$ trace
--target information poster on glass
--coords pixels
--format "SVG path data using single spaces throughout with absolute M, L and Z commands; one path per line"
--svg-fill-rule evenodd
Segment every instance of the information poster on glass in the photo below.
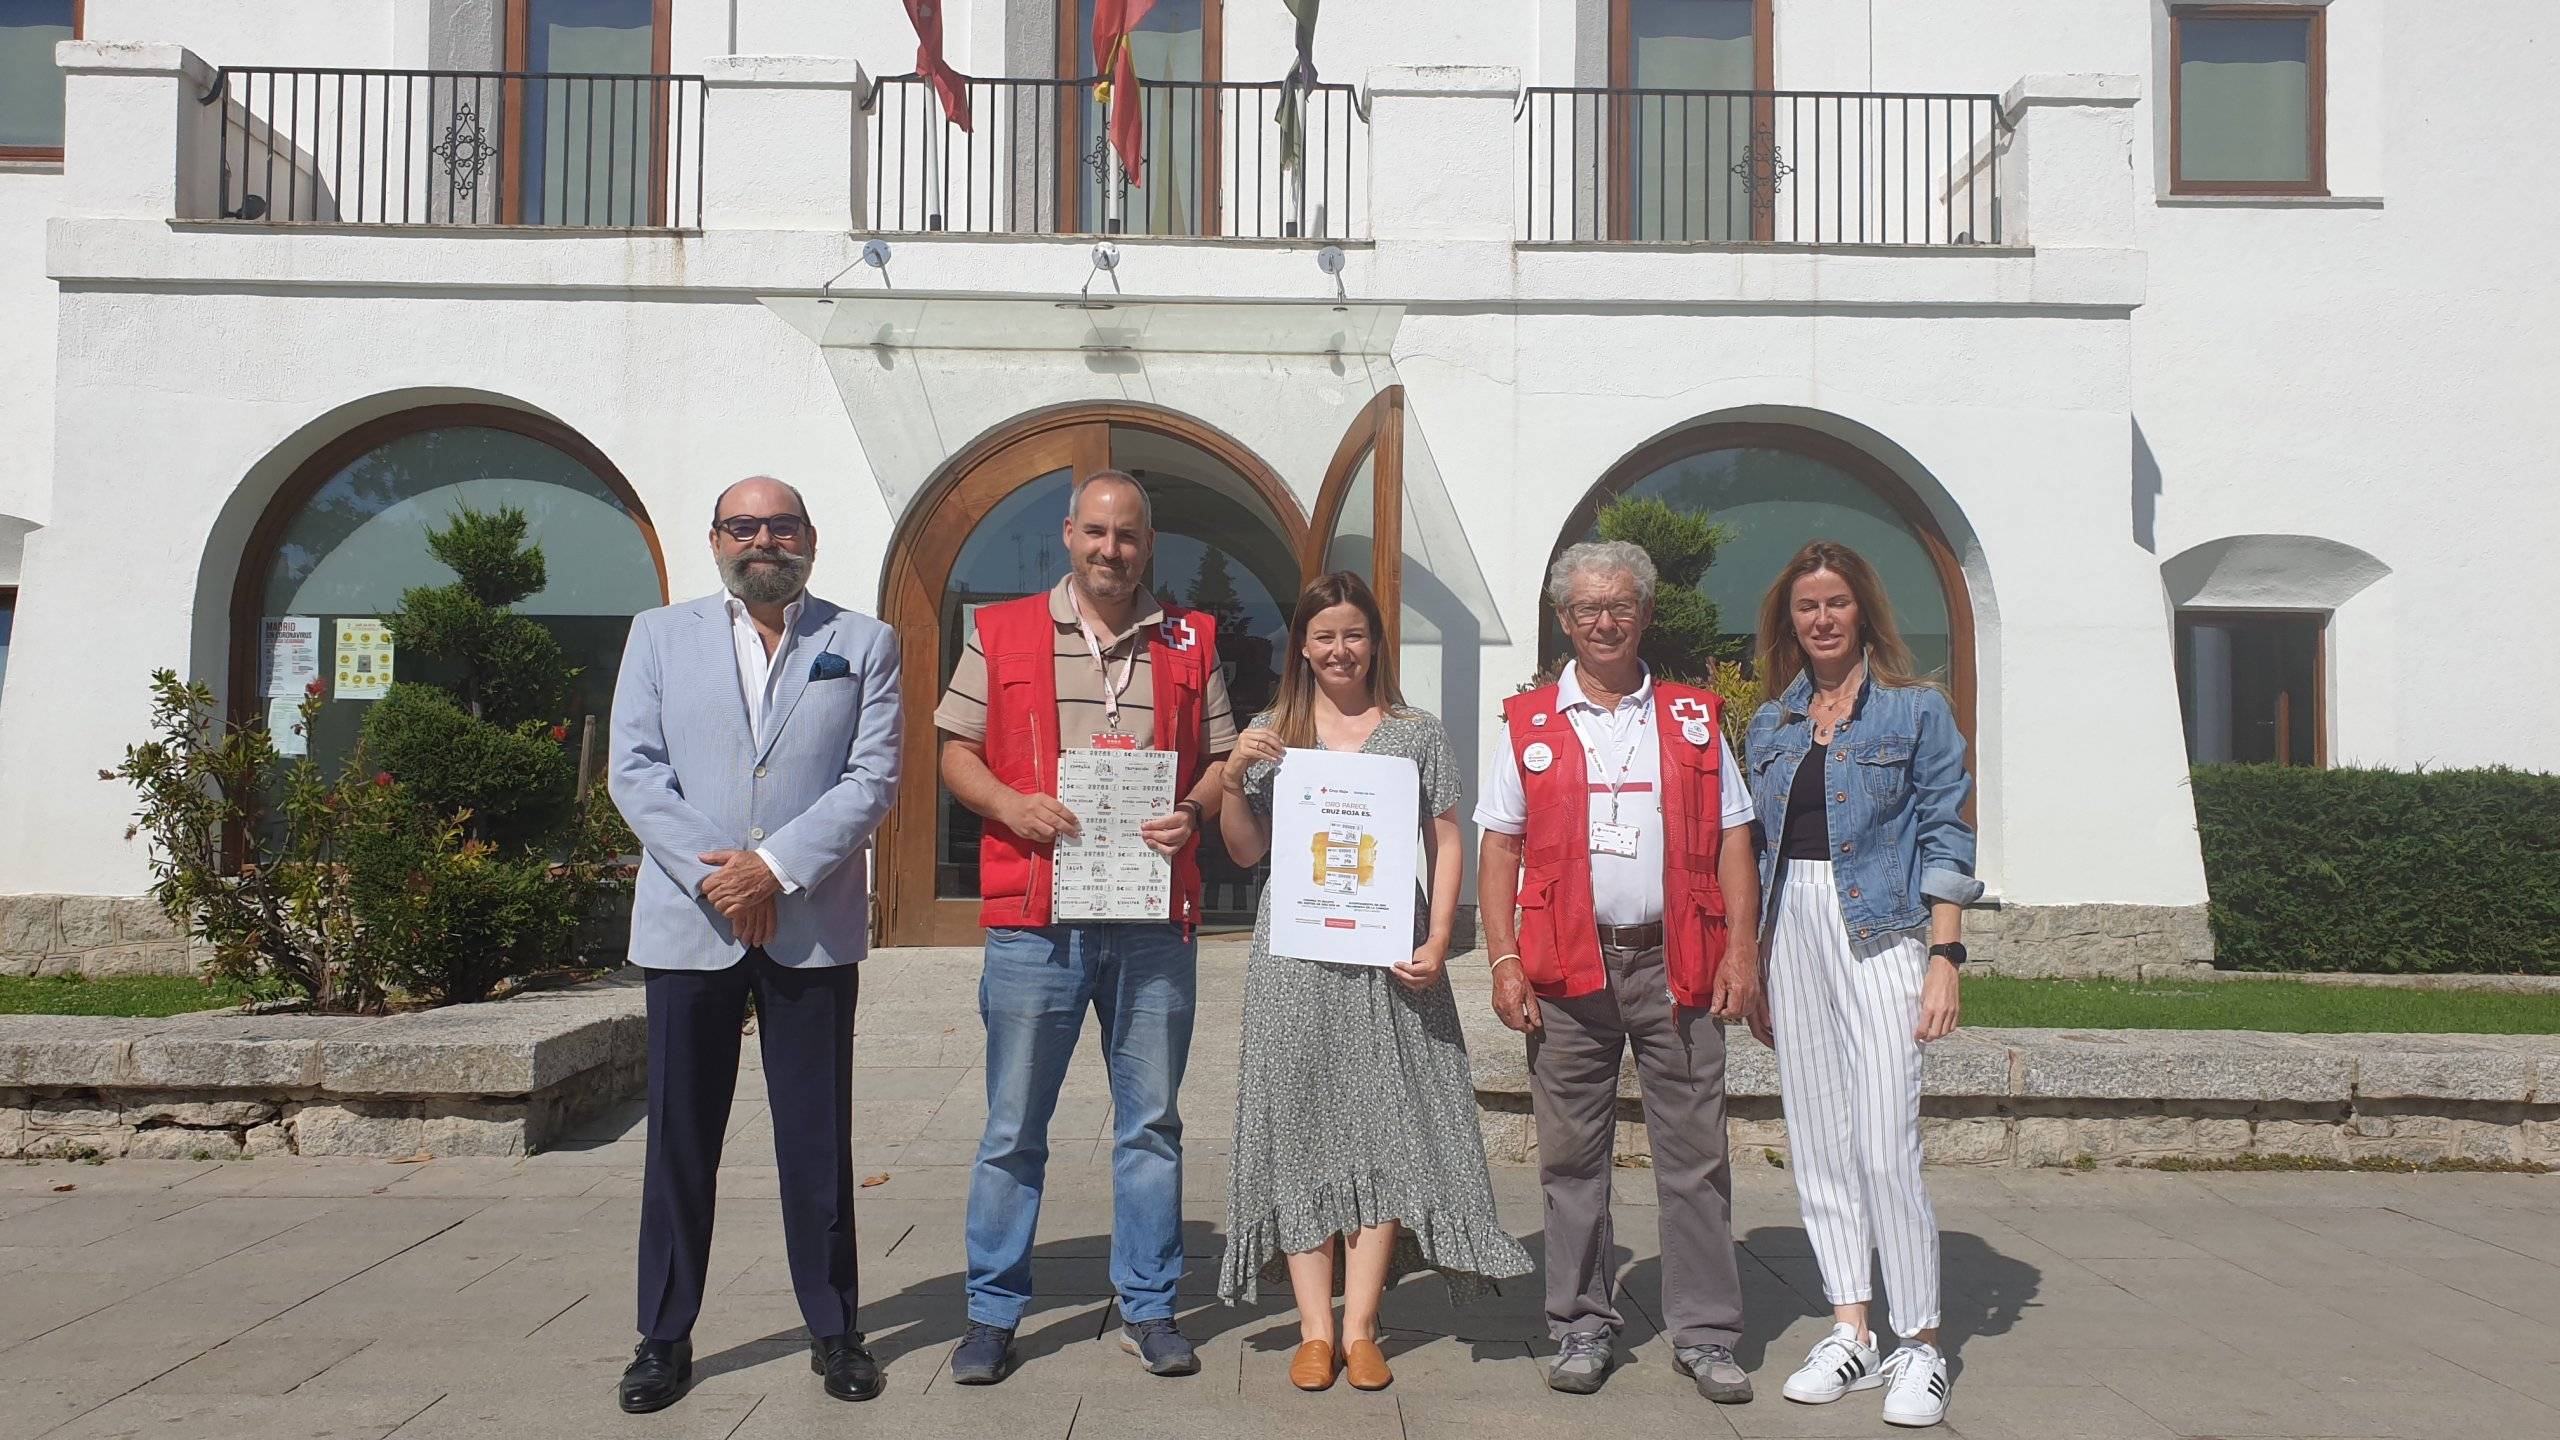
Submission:
M 1420 848 L 1418 771 L 1411 759 L 1291 748 L 1274 780 L 1270 887 L 1271 951 L 1277 955 L 1314 961 L 1385 966 L 1409 960 L 1414 950 L 1414 913 Z
M 317 618 L 305 616 L 266 617 L 262 622 L 262 680 L 260 694 L 265 697 L 289 697 L 298 703 L 308 686 L 320 679 L 320 630 Z
M 1060 921 L 1168 919 L 1171 912 L 1171 867 L 1169 859 L 1147 846 L 1139 830 L 1145 822 L 1172 812 L 1179 756 L 1173 752 L 1156 750 L 1072 749 L 1060 755 L 1057 798 L 1078 817 L 1080 834 L 1059 840 L 1054 848 L 1052 915 Z
M 334 698 L 341 700 L 376 700 L 386 693 L 392 681 L 395 648 L 392 636 L 377 617 L 339 619 L 336 624 Z

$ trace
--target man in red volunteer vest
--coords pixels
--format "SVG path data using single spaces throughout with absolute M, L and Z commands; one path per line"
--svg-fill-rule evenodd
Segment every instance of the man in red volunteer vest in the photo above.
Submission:
M 1062 533 L 1072 572 L 1048 592 L 980 609 L 935 720 L 944 736 L 940 775 L 953 797 L 984 820 L 979 866 L 986 955 L 979 1003 L 987 1035 L 988 1117 L 973 1172 L 966 1217 L 968 1329 L 951 1358 L 955 1383 L 996 1384 L 1011 1370 L 1014 1333 L 1032 1300 L 1031 1258 L 1049 1153 L 1047 1128 L 1089 1008 L 1103 1035 L 1113 1110 L 1114 1229 L 1110 1269 L 1124 1324 L 1122 1343 L 1155 1375 L 1196 1374 L 1198 1358 L 1172 1319 L 1183 1264 L 1180 1087 L 1192 1035 L 1201 890 L 1196 841 L 1219 803 L 1219 765 L 1236 738 L 1210 615 L 1157 601 L 1143 586 L 1155 545 L 1146 491 L 1126 472 L 1093 472 L 1073 488 Z M 1080 919 L 1129 911 L 1130 889 L 1057 882 L 1056 851 L 1104 832 L 1102 815 L 1081 817 L 1058 798 L 1062 757 L 1081 750 L 1172 751 L 1175 799 L 1139 826 L 1139 839 L 1171 863 L 1137 885 L 1139 901 L 1163 908 L 1142 918 Z
M 1576 544 L 1552 566 L 1547 592 L 1575 652 L 1559 679 L 1504 703 L 1504 742 L 1489 759 L 1481 804 L 1480 917 L 1493 968 L 1493 999 L 1502 1023 L 1526 1035 L 1545 1205 L 1545 1310 L 1559 1353 L 1548 1374 L 1552 1389 L 1592 1394 L 1614 1364 L 1613 1335 L 1619 1326 L 1609 1208 L 1621 1054 L 1633 1050 L 1659 1200 L 1663 1318 L 1678 1369 L 1717 1403 L 1747 1402 L 1752 1388 L 1731 1353 L 1742 1328 L 1741 1290 L 1732 1241 L 1722 1021 L 1744 1017 L 1758 999 L 1756 860 L 1749 789 L 1722 737 L 1717 695 L 1654 678 L 1638 654 L 1658 579 L 1649 555 L 1630 543 Z

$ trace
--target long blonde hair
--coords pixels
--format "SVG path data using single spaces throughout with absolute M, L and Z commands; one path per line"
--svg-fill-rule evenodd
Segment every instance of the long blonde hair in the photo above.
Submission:
M 1859 643 L 1864 652 L 1868 678 L 1881 687 L 1933 686 L 1933 681 L 1917 672 L 1917 665 L 1899 632 L 1886 591 L 1871 564 L 1854 550 L 1833 540 L 1817 539 L 1803 546 L 1779 573 L 1760 606 L 1755 664 L 1762 695 L 1778 701 L 1809 664 L 1794 631 L 1791 615 L 1793 586 L 1803 577 L 1827 571 L 1840 577 L 1849 587 L 1859 612 Z
M 1342 604 L 1359 609 L 1369 628 L 1373 654 L 1367 680 L 1370 697 L 1391 716 L 1410 715 L 1399 687 L 1395 649 L 1389 644 L 1380 607 L 1368 583 L 1351 571 L 1334 571 L 1311 580 L 1302 590 L 1295 605 L 1277 698 L 1266 715 L 1272 728 L 1284 744 L 1298 749 L 1316 746 L 1315 702 L 1321 686 L 1304 654 L 1307 633 L 1318 613 Z

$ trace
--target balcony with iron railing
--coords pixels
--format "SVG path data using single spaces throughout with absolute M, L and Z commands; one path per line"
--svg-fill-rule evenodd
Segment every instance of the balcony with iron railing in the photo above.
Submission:
M 699 228 L 702 200 L 704 82 L 699 76 L 224 66 L 198 102 L 214 112 L 215 212 L 222 219 L 265 223 L 382 226 L 524 225 L 575 228 Z
M 1523 188 L 1519 239 L 1534 244 L 1941 247 L 1997 246 L 2004 243 L 2000 163 L 2006 123 L 2000 98 L 1992 95 L 1819 91 L 1742 91 L 1531 87 L 1521 94 L 1519 139 Z
M 875 80 L 861 105 L 867 130 L 867 227 L 878 231 L 1037 235 L 1118 234 L 1253 239 L 1343 239 L 1365 235 L 1364 186 L 1358 170 L 1366 123 L 1352 86 L 1266 82 L 1139 81 L 1137 109 L 1142 131 L 1140 174 L 1134 175 L 1107 137 L 1095 79 L 967 78 L 968 130 L 951 123 L 930 80 L 911 74 Z

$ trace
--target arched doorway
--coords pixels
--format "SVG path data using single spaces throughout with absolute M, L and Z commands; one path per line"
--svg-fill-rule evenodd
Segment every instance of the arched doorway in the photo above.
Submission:
M 1158 539 L 1150 590 L 1220 614 L 1220 661 L 1240 720 L 1268 704 L 1299 576 L 1307 526 L 1294 497 L 1265 464 L 1233 439 L 1186 417 L 1133 404 L 1075 405 L 1027 417 L 977 441 L 952 459 L 913 509 L 889 555 L 882 613 L 900 634 L 905 714 L 904 783 L 895 812 L 881 833 L 876 908 L 883 941 L 892 944 L 975 944 L 983 935 L 977 918 L 979 818 L 949 798 L 937 781 L 939 738 L 931 715 L 965 643 L 969 618 L 977 607 L 1045 590 L 1067 571 L 1060 529 L 1076 478 L 1113 467 L 1136 474 L 1149 489 Z M 1202 855 L 1212 924 L 1252 923 L 1259 879 L 1227 861 L 1213 834 Z
M 1769 583 L 1797 549 L 1812 538 L 1833 538 L 1856 549 L 1876 566 L 1920 668 L 1942 675 L 1967 738 L 1974 734 L 1975 669 L 1973 608 L 1961 564 L 1919 497 L 1902 477 L 1872 455 L 1832 435 L 1799 426 L 1755 421 L 1710 423 L 1677 432 L 1631 452 L 1606 474 L 1567 520 L 1554 550 L 1595 537 L 1599 510 L 1618 496 L 1655 497 L 1683 510 L 1703 511 L 1735 530 L 1700 584 L 1719 607 L 1727 658 L 1747 660 L 1759 605 Z M 1550 617 L 1542 622 L 1542 658 L 1553 658 L 1561 642 Z
M 352 749 L 376 686 L 336 684 L 340 622 L 366 623 L 397 610 L 408 588 L 451 583 L 452 574 L 428 552 L 426 538 L 460 507 L 521 509 L 546 562 L 547 586 L 515 608 L 549 629 L 580 673 L 572 685 L 569 718 L 573 734 L 600 765 L 615 673 L 632 615 L 666 602 L 665 568 L 657 536 L 630 485 L 599 451 L 564 425 L 507 407 L 475 404 L 422 408 L 371 420 L 324 446 L 296 469 L 265 509 L 244 550 L 233 595 L 230 700 L 236 719 L 267 718 L 300 702 L 303 681 L 293 677 L 297 643 L 275 623 L 290 620 L 307 639 L 298 659 L 315 664 L 330 696 L 303 742 L 324 771 L 333 771 Z M 395 648 L 389 658 L 400 680 L 440 678 Z

